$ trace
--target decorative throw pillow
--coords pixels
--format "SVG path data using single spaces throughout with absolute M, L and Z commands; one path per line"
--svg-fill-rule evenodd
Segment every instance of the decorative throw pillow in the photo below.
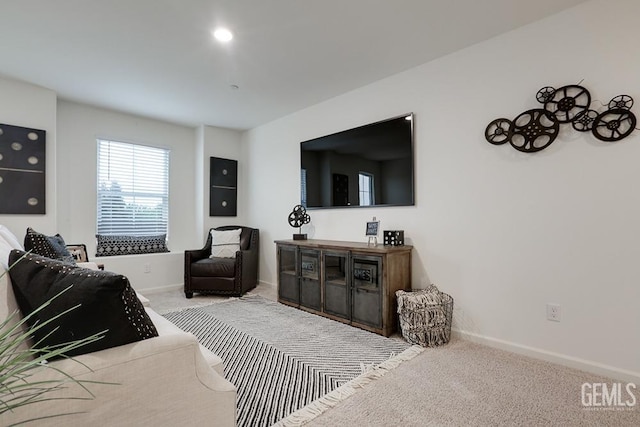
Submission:
M 103 338 L 68 352 L 66 356 L 73 356 L 122 345 L 157 336 L 158 332 L 125 276 L 110 272 L 85 269 L 37 255 L 28 254 L 9 271 L 16 300 L 24 317 L 29 315 L 55 296 L 59 295 L 29 319 L 29 325 L 42 324 L 66 310 L 80 305 L 34 332 L 34 342 L 41 348 L 48 346 L 57 346 L 74 340 L 78 340 L 106 330 Z M 26 254 L 22 251 L 12 250 L 8 261 L 14 262 Z
M 75 265 L 76 263 L 72 255 L 70 254 L 62 237 L 58 233 L 54 236 L 47 236 L 41 233 L 37 232 L 31 228 L 27 228 L 24 243 L 25 250 L 49 258 L 58 260 Z
M 138 254 L 157 253 L 169 252 L 166 243 L 166 234 L 159 234 L 161 235 L 145 236 L 109 235 L 96 235 L 97 243 L 96 256 L 101 257 L 108 256 Z
M 211 232 L 212 241 L 211 252 L 211 258 L 217 257 L 228 258 L 235 258 L 236 252 L 240 250 L 240 239 L 241 229 L 227 230 L 218 230 L 212 229 Z

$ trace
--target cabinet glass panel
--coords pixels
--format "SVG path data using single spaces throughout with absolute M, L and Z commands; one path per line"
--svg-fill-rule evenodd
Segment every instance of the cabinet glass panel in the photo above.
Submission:
M 347 252 L 323 252 L 324 284 L 324 311 L 330 314 L 346 319 L 350 319 L 350 301 L 348 265 L 349 258 Z
M 353 257 L 353 286 L 359 288 L 374 292 L 379 292 L 381 283 L 380 270 L 381 260 L 376 257 Z
M 381 258 L 372 256 L 360 256 L 354 255 L 352 259 L 352 321 L 375 327 L 381 327 L 382 323 L 381 288 L 382 281 L 381 272 Z
M 300 305 L 309 308 L 320 311 L 322 307 L 320 279 L 320 251 L 314 250 L 300 250 Z
M 296 255 L 297 251 L 295 247 L 279 246 L 278 250 L 279 274 L 279 298 L 294 303 L 299 303 L 300 298 L 299 293 L 299 285 L 297 271 Z
M 301 259 L 301 276 L 308 279 L 319 280 L 319 251 L 301 251 L 300 255 Z

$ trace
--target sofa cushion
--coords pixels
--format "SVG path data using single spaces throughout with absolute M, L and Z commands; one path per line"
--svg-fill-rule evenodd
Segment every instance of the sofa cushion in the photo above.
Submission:
M 11 251 L 15 249 L 7 242 L 0 236 L 0 267 L 3 267 L 0 271 L 8 269 L 8 265 L 9 255 Z
M 23 247 L 20 243 L 16 236 L 6 227 L 4 225 L 0 225 L 0 238 L 4 239 L 13 249 L 23 249 Z
M 49 304 L 30 319 L 29 324 L 43 323 L 70 308 L 79 306 L 34 332 L 34 340 L 38 347 L 54 346 L 74 340 L 78 340 L 104 331 L 104 338 L 68 352 L 68 356 L 84 354 L 153 337 L 158 335 L 155 327 L 125 276 L 105 271 L 96 271 L 82 268 L 33 254 L 28 254 L 9 271 L 16 299 L 23 316 L 27 316 L 50 299 L 64 291 Z M 9 261 L 13 262 L 26 254 L 22 251 L 15 250 L 11 252 Z
M 204 258 L 206 259 L 199 260 L 191 264 L 191 276 L 204 277 L 229 277 L 233 278 L 235 275 L 235 258 Z
M 27 230 L 24 241 L 25 250 L 48 258 L 55 259 L 75 265 L 75 260 L 71 254 L 67 249 L 64 239 L 58 234 L 51 236 L 47 236 L 34 230 L 30 226 Z
M 236 252 L 240 250 L 240 236 L 243 229 L 226 230 L 220 230 L 212 229 L 211 232 L 212 241 L 211 248 L 211 258 L 217 258 L 223 257 L 226 258 L 235 258 Z

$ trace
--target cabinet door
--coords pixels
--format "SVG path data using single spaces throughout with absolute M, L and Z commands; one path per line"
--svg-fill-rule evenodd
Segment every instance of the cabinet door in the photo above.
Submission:
M 292 246 L 278 246 L 278 270 L 279 274 L 278 283 L 278 295 L 280 299 L 297 304 L 300 302 L 300 292 L 298 276 L 297 248 Z
M 320 251 L 316 250 L 300 249 L 300 305 L 315 310 L 320 311 L 322 306 L 321 296 L 320 275 Z
M 350 299 L 350 289 L 349 260 L 349 256 L 348 252 L 331 252 L 327 251 L 323 252 L 324 304 L 323 311 L 332 315 L 351 320 Z
M 381 290 L 382 280 L 382 258 L 374 256 L 362 256 L 354 254 L 352 258 L 352 321 L 373 327 L 379 328 L 382 327 L 382 294 Z

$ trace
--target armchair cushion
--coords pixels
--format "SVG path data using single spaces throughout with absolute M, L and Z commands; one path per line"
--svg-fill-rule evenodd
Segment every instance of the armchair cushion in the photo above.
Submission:
M 105 331 L 103 338 L 68 352 L 68 357 L 96 351 L 158 336 L 156 329 L 130 285 L 126 277 L 115 273 L 86 269 L 36 255 L 28 254 L 9 271 L 15 296 L 23 316 L 29 315 L 46 302 L 63 291 L 65 291 L 28 320 L 31 327 L 36 323 L 42 324 L 72 307 L 79 306 L 34 332 L 34 337 L 38 347 L 53 346 L 80 339 Z M 9 262 L 14 262 L 26 254 L 22 250 L 12 250 Z
M 228 277 L 233 278 L 235 274 L 235 258 L 209 258 L 197 261 L 191 265 L 191 275 L 198 277 Z
M 211 249 L 211 258 L 235 258 L 236 252 L 240 250 L 240 236 L 243 229 L 225 230 L 220 230 L 212 229 L 210 233 L 212 238 Z

